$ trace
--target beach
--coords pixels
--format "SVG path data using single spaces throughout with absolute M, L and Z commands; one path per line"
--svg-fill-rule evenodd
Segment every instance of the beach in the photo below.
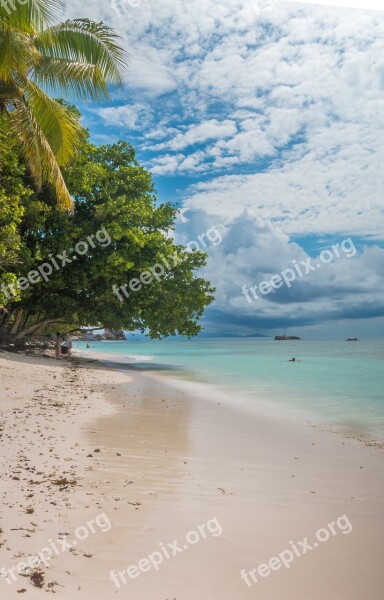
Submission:
M 186 387 L 155 372 L 115 369 L 85 358 L 69 361 L 0 353 L 1 398 L 0 569 L 1 598 L 16 598 L 21 592 L 34 599 L 52 591 L 62 598 L 136 598 L 140 600 L 225 600 L 257 597 L 263 600 L 331 599 L 381 600 L 384 581 L 381 562 L 384 545 L 384 455 L 382 447 L 279 415 L 262 412 L 251 415 L 215 397 L 206 397 L 192 386 Z M 37 564 L 31 567 L 27 560 L 37 557 Z
M 369 2 L 330 0 L 257 1 L 212 0 L 190 3 L 173 0 L 94 0 L 86 7 L 76 0 L 0 0 L 0 600 L 40 599 L 50 593 L 63 600 L 384 600 L 384 275 L 383 178 L 384 136 L 383 0 Z

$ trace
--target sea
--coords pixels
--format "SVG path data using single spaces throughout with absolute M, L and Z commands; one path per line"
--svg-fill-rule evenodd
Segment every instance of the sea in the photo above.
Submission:
M 277 341 L 272 338 L 199 338 L 191 339 L 177 338 L 158 340 L 132 337 L 129 341 L 107 341 L 91 342 L 91 348 L 86 350 L 86 342 L 74 342 L 74 350 L 85 351 L 96 358 L 101 355 L 108 360 L 138 370 L 153 371 L 170 380 L 194 384 L 194 389 L 204 391 L 207 398 L 222 398 L 244 410 L 252 411 L 267 410 L 277 415 L 284 413 L 297 420 L 380 442 L 384 442 L 384 340 L 376 340 L 349 342 L 342 340 L 311 340 Z

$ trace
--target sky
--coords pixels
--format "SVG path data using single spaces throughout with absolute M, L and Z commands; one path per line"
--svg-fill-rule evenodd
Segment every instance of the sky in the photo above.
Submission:
M 284 333 L 306 337 L 375 337 L 384 335 L 384 230 L 383 207 L 384 183 L 384 10 L 368 10 L 274 0 L 91 0 L 67 0 L 63 18 L 88 17 L 105 22 L 116 29 L 131 57 L 123 89 L 113 90 L 111 102 L 80 105 L 94 143 L 110 143 L 123 138 L 136 148 L 138 160 L 152 172 L 160 201 L 170 201 L 181 209 L 175 236 L 181 243 L 196 242 L 209 256 L 203 273 L 216 288 L 216 300 L 206 311 L 203 321 L 206 332 L 274 335 Z M 351 0 L 350 7 L 361 0 Z

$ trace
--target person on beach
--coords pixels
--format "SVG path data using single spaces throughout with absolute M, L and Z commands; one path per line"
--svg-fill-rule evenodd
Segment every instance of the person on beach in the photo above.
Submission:
M 62 337 L 60 332 L 56 333 L 55 345 L 55 349 L 56 359 L 60 360 L 61 356 L 61 351 Z
M 68 358 L 71 358 L 72 346 L 73 346 L 71 334 L 67 333 L 64 338 L 64 343 L 67 350 L 66 351 Z

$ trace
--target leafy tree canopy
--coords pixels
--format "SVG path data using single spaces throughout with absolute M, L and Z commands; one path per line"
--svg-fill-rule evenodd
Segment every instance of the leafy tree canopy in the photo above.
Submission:
M 0 326 L 0 331 L 23 335 L 84 325 L 146 331 L 154 338 L 179 334 L 190 336 L 196 335 L 200 329 L 198 322 L 205 308 L 213 299 L 211 285 L 195 273 L 205 262 L 206 255 L 175 244 L 170 234 L 175 224 L 177 210 L 168 203 L 158 204 L 151 176 L 136 160 L 133 147 L 124 142 L 96 147 L 85 139 L 71 164 L 63 172 L 69 191 L 74 199 L 75 213 L 66 213 L 57 207 L 54 187 L 46 185 L 39 194 L 31 186 L 20 158 L 13 152 L 0 161 L 0 208 L 7 207 L 1 212 L 0 257 L 0 283 L 17 278 L 21 286 L 14 286 L 15 296 L 4 284 L 2 294 L 8 313 Z M 44 279 L 35 271 L 44 263 L 52 266 L 52 272 Z M 143 276 L 143 272 L 150 272 L 157 265 L 163 265 L 157 277 Z M 113 286 L 118 289 L 126 283 L 126 292 L 113 293 Z M 27 278 L 30 272 L 35 272 L 33 285 Z M 68 258 L 62 267 L 63 251 Z M 53 266 L 54 259 L 59 268 Z

